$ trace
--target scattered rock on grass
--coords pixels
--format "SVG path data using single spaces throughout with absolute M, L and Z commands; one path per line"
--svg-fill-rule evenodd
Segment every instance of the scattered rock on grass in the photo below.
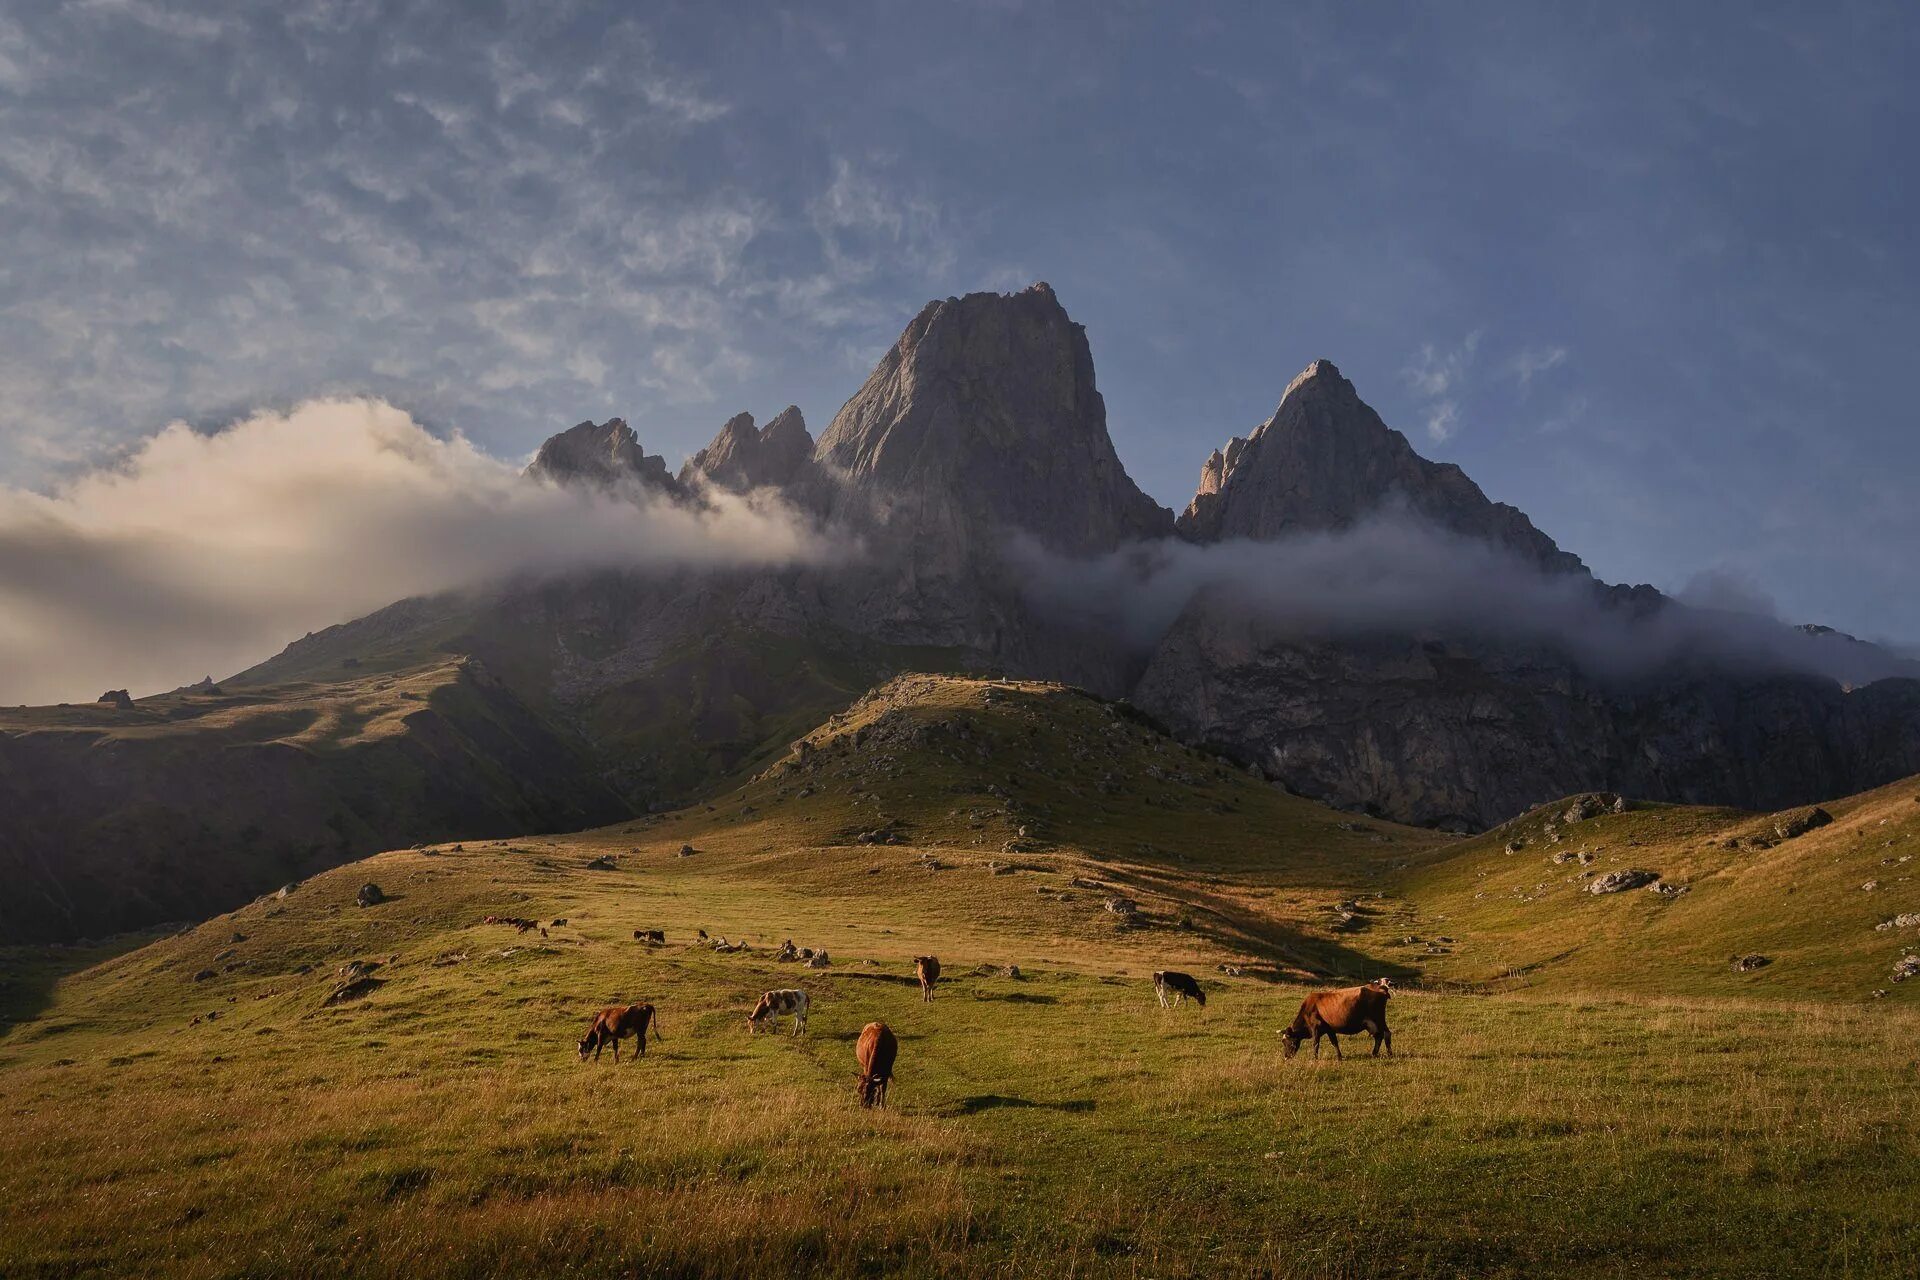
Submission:
M 376 883 L 368 882 L 359 889 L 356 896 L 357 904 L 363 908 L 377 905 L 386 901 L 386 896 L 384 892 Z
M 1755 953 L 1734 958 L 1733 967 L 1738 972 L 1752 972 L 1769 965 L 1772 961 L 1770 957 Z
M 1624 869 L 1607 873 L 1596 878 L 1587 887 L 1587 892 L 1598 895 L 1616 893 L 1648 885 L 1659 879 L 1659 873 L 1644 869 Z
M 324 1002 L 324 1007 L 330 1007 L 363 999 L 384 984 L 384 980 L 370 977 L 361 977 L 341 984 L 332 991 Z
M 1774 833 L 1777 838 L 1783 840 L 1795 838 L 1817 828 L 1830 824 L 1833 820 L 1830 814 L 1822 808 L 1816 806 L 1783 815 L 1775 824 Z

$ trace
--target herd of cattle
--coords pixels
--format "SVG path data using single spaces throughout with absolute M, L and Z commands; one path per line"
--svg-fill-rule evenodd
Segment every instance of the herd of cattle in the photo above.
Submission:
M 1292 1023 L 1281 1031 L 1285 1057 L 1291 1059 L 1310 1036 L 1317 1059 L 1322 1038 L 1331 1041 L 1337 1059 L 1342 1057 L 1338 1036 L 1366 1032 L 1373 1037 L 1372 1054 L 1378 1056 L 1382 1048 L 1392 1057 L 1392 1037 L 1386 1021 L 1386 1006 L 1392 990 L 1390 981 L 1384 977 L 1360 986 L 1310 994 L 1303 1000 Z M 577 1050 L 583 1062 L 590 1053 L 597 1060 L 602 1048 L 611 1043 L 616 1064 L 620 1058 L 620 1040 L 631 1035 L 637 1040 L 636 1056 L 645 1056 L 650 1029 L 656 1043 L 661 1039 L 656 1012 L 650 1003 L 604 1008 L 595 1015 Z M 856 1042 L 855 1055 L 860 1070 L 857 1089 L 861 1107 L 884 1106 L 898 1051 L 898 1039 L 884 1021 L 866 1023 Z M 765 991 L 747 1017 L 750 1035 L 776 1028 L 780 1018 L 791 1017 L 794 1037 L 805 1032 L 811 999 L 804 990 L 790 988 Z M 1204 1008 L 1207 995 L 1191 975 L 1176 971 L 1155 971 L 1151 979 L 1162 1009 L 1191 998 Z M 931 1002 L 942 969 L 936 956 L 915 957 L 916 974 L 924 1002 Z

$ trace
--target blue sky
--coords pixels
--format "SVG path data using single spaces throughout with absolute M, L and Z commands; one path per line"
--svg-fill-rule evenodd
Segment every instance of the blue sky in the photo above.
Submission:
M 1427 456 L 1454 461 L 1609 578 L 1677 588 L 1711 570 L 1775 601 L 1782 614 L 1877 636 L 1920 640 L 1913 551 L 1920 546 L 1920 433 L 1907 380 L 1920 327 L 1919 16 L 1907 5 L 1459 5 L 382 5 L 342 2 L 199 6 L 147 0 L 13 0 L 0 20 L 0 484 L 45 489 L 107 462 L 175 417 L 209 428 L 318 395 L 369 392 L 512 459 L 571 422 L 620 414 L 675 465 L 733 413 L 801 405 L 817 433 L 927 298 L 1047 279 L 1089 334 L 1121 457 L 1156 499 L 1183 506 L 1209 449 L 1264 419 L 1294 372 L 1325 355 Z

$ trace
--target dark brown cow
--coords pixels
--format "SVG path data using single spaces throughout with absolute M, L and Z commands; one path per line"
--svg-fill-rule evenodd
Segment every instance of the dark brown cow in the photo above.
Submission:
M 1383 1045 L 1392 1057 L 1391 1034 L 1386 1021 L 1387 1003 L 1391 993 L 1391 983 L 1382 978 L 1362 986 L 1312 994 L 1305 998 L 1293 1023 L 1280 1033 L 1285 1041 L 1285 1057 L 1292 1058 L 1308 1035 L 1314 1039 L 1314 1057 L 1318 1056 L 1322 1035 L 1332 1041 L 1337 1059 L 1342 1057 L 1337 1035 L 1367 1032 L 1373 1036 L 1373 1055 L 1378 1056 Z
M 616 1065 L 620 1059 L 620 1040 L 629 1035 L 637 1036 L 637 1056 L 644 1057 L 647 1050 L 648 1031 L 650 1027 L 656 1041 L 661 1039 L 653 1006 L 645 1003 L 625 1006 L 610 1006 L 596 1014 L 586 1034 L 579 1042 L 579 1057 L 584 1062 L 590 1049 L 595 1060 L 599 1058 L 601 1049 L 611 1042 Z
M 933 990 L 940 977 L 941 967 L 937 957 L 929 956 L 915 957 L 916 974 L 923 994 L 923 1002 L 931 1002 L 933 998 Z
M 856 1057 L 861 1070 L 857 1086 L 862 1108 L 885 1107 L 888 1088 L 897 1056 L 898 1042 L 893 1032 L 882 1022 L 871 1022 L 863 1028 L 856 1045 Z

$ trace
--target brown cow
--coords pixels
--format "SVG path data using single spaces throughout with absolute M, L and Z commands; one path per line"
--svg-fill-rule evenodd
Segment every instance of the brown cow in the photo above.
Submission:
M 916 972 L 923 995 L 923 1002 L 931 1002 L 933 998 L 933 990 L 940 977 L 941 967 L 937 957 L 929 956 L 915 957 Z
M 1381 978 L 1362 986 L 1312 994 L 1304 998 L 1294 1022 L 1280 1033 L 1285 1041 L 1285 1056 L 1291 1058 L 1310 1034 L 1314 1042 L 1314 1056 L 1318 1056 L 1322 1035 L 1331 1040 L 1338 1059 L 1342 1057 L 1338 1034 L 1357 1034 L 1365 1030 L 1373 1036 L 1373 1055 L 1378 1056 L 1383 1045 L 1392 1057 L 1391 1034 L 1386 1021 L 1386 1010 L 1391 991 L 1389 979 Z
M 620 1059 L 620 1040 L 629 1034 L 637 1037 L 637 1056 L 644 1057 L 647 1050 L 648 1031 L 650 1027 L 656 1041 L 661 1039 L 653 1006 L 645 1003 L 625 1006 L 610 1006 L 596 1014 L 586 1034 L 579 1042 L 579 1058 L 585 1062 L 590 1049 L 596 1061 L 604 1045 L 611 1043 L 616 1065 Z
M 898 1043 L 894 1033 L 882 1022 L 871 1022 L 863 1028 L 856 1045 L 856 1057 L 861 1070 L 857 1086 L 862 1108 L 885 1107 L 887 1092 L 897 1055 Z

